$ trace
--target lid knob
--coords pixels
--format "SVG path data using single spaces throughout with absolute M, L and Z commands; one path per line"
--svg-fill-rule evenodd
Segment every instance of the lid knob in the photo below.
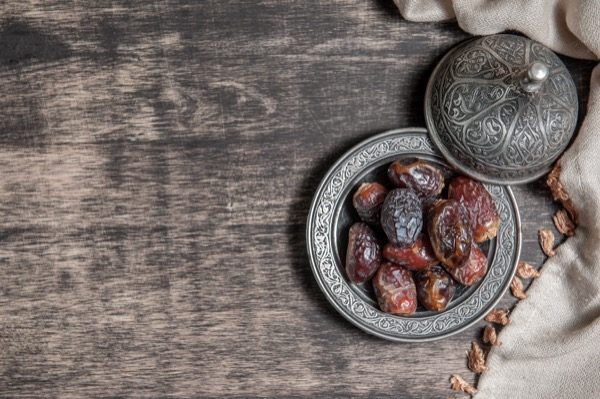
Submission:
M 549 70 L 548 66 L 541 62 L 536 61 L 531 64 L 528 69 L 525 75 L 521 81 L 521 85 L 523 89 L 527 92 L 532 93 L 538 91 L 549 76 Z

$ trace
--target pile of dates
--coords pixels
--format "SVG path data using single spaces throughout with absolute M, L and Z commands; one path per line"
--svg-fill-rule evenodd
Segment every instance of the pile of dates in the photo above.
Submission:
M 470 286 L 480 281 L 487 273 L 487 261 L 485 253 L 479 248 L 482 243 L 496 236 L 500 220 L 492 198 L 482 184 L 465 176 L 456 176 L 449 181 L 447 189 L 444 174 L 439 168 L 422 160 L 409 159 L 392 162 L 387 171 L 389 182 L 366 182 L 361 184 L 353 196 L 353 205 L 361 220 L 350 226 L 345 268 L 349 279 L 357 285 L 371 280 L 381 310 L 392 314 L 405 315 L 413 314 L 419 305 L 431 311 L 443 311 L 453 298 L 457 285 Z

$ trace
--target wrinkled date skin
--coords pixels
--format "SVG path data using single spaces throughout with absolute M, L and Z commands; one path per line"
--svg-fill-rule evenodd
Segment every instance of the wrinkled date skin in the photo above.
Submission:
M 483 278 L 487 272 L 487 258 L 484 252 L 478 247 L 476 243 L 473 243 L 469 258 L 461 265 L 452 269 L 448 269 L 449 272 L 456 281 L 465 286 L 470 286 L 475 284 Z
M 370 183 L 364 183 L 360 185 L 353 197 L 353 205 L 362 221 L 369 223 L 377 223 L 379 220 L 381 207 L 389 190 L 379 183 L 375 182 Z
M 431 200 L 440 194 L 444 186 L 444 175 L 438 168 L 422 160 L 418 160 L 408 163 L 405 161 L 399 160 L 392 163 L 388 169 L 388 176 L 391 182 L 396 186 L 402 188 L 409 188 L 416 192 L 419 197 L 424 201 Z
M 399 315 L 409 315 L 415 313 L 417 306 L 417 296 L 416 287 L 411 272 L 401 266 L 388 262 L 384 262 L 379 269 L 373 279 L 373 286 L 381 311 Z
M 435 255 L 429 239 L 426 234 L 421 234 L 411 246 L 400 247 L 389 243 L 385 244 L 383 250 L 383 257 L 387 260 L 403 266 L 409 270 L 414 271 L 423 271 L 434 265 L 438 264 L 439 262 Z
M 423 272 L 415 273 L 414 277 L 417 289 L 418 303 L 429 310 L 436 311 L 441 311 L 445 309 L 453 298 L 455 291 L 455 283 L 451 276 L 440 266 L 433 266 L 428 270 Z
M 364 282 L 371 278 L 380 266 L 381 262 L 381 248 L 373 231 L 367 224 L 358 222 L 352 225 L 350 229 L 346 257 L 346 271 L 349 278 L 352 282 L 359 284 Z
M 479 243 L 495 237 L 500 223 L 500 219 L 492 197 L 482 184 L 467 177 L 461 176 L 455 178 L 450 182 L 448 192 L 449 198 L 459 201 L 463 204 L 469 215 L 470 223 L 474 240 Z
M 381 225 L 383 230 L 390 241 L 397 246 L 405 246 L 412 245 L 421 231 L 423 226 L 423 215 L 421 201 L 415 192 L 409 189 L 394 189 L 389 192 L 383 204 L 381 211 Z
M 435 255 L 448 269 L 452 269 L 462 264 L 469 256 L 471 250 L 472 238 L 472 233 L 469 222 L 468 215 L 462 204 L 454 200 L 438 200 L 434 202 L 429 210 L 429 221 L 428 226 L 429 236 Z

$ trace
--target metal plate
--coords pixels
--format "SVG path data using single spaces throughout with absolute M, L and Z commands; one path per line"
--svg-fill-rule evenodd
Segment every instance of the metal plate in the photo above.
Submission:
M 521 36 L 506 34 L 499 34 L 472 39 L 457 46 L 448 52 L 437 65 L 429 80 L 425 96 L 425 110 L 426 122 L 434 143 L 448 161 L 455 167 L 473 178 L 495 184 L 520 184 L 535 180 L 550 171 L 552 165 L 569 144 L 577 122 L 578 105 L 576 87 L 567 69 L 557 55 L 541 44 Z M 547 68 L 548 76 L 535 91 L 527 92 L 525 76 L 532 65 L 538 63 Z
M 501 298 L 509 286 L 515 272 L 521 245 L 521 229 L 518 209 L 510 188 L 506 186 L 484 184 L 496 203 L 501 220 L 497 237 L 488 243 L 487 250 L 489 269 L 484 279 L 478 285 L 460 290 L 444 312 L 434 312 L 419 310 L 413 316 L 398 316 L 385 313 L 379 310 L 373 298 L 370 283 L 365 286 L 353 284 L 347 279 L 341 259 L 345 258 L 348 228 L 357 218 L 351 204 L 351 196 L 359 183 L 384 175 L 389 163 L 402 157 L 419 158 L 433 162 L 451 170 L 432 144 L 425 129 L 410 128 L 394 130 L 375 136 L 357 145 L 340 158 L 325 175 L 315 194 L 308 216 L 306 238 L 311 268 L 322 291 L 336 310 L 353 324 L 371 334 L 393 341 L 428 341 L 442 338 L 461 331 L 484 317 Z

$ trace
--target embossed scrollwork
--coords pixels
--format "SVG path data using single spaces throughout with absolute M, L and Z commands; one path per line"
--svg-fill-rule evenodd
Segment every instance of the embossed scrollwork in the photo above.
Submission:
M 443 161 L 424 132 L 393 132 L 370 139 L 365 145 L 346 155 L 328 175 L 314 200 L 309 217 L 307 236 L 311 266 L 320 285 L 328 298 L 340 312 L 356 325 L 376 335 L 393 340 L 420 340 L 437 338 L 460 330 L 487 312 L 510 283 L 516 264 L 520 239 L 517 210 L 509 188 L 503 186 L 485 185 L 495 201 L 502 222 L 497 237 L 491 244 L 489 272 L 481 283 L 467 294 L 462 302 L 453 304 L 446 312 L 405 317 L 387 314 L 365 301 L 344 277 L 343 268 L 335 258 L 334 245 L 336 224 L 334 219 L 338 208 L 344 202 L 348 187 L 354 185 L 358 176 L 371 166 L 387 159 L 393 159 L 399 156 L 422 156 Z
M 535 178 L 547 170 L 568 144 L 577 120 L 577 96 L 575 86 L 568 72 L 556 54 L 540 44 L 523 37 L 514 35 L 494 35 L 477 39 L 459 46 L 445 57 L 432 76 L 428 93 L 426 112 L 428 124 L 437 143 L 441 145 L 444 154 L 466 170 L 479 171 L 482 179 L 489 176 L 489 180 L 505 182 L 527 180 L 531 175 Z M 535 61 L 544 63 L 550 69 L 550 76 L 534 94 L 522 90 L 522 80 L 530 64 Z

